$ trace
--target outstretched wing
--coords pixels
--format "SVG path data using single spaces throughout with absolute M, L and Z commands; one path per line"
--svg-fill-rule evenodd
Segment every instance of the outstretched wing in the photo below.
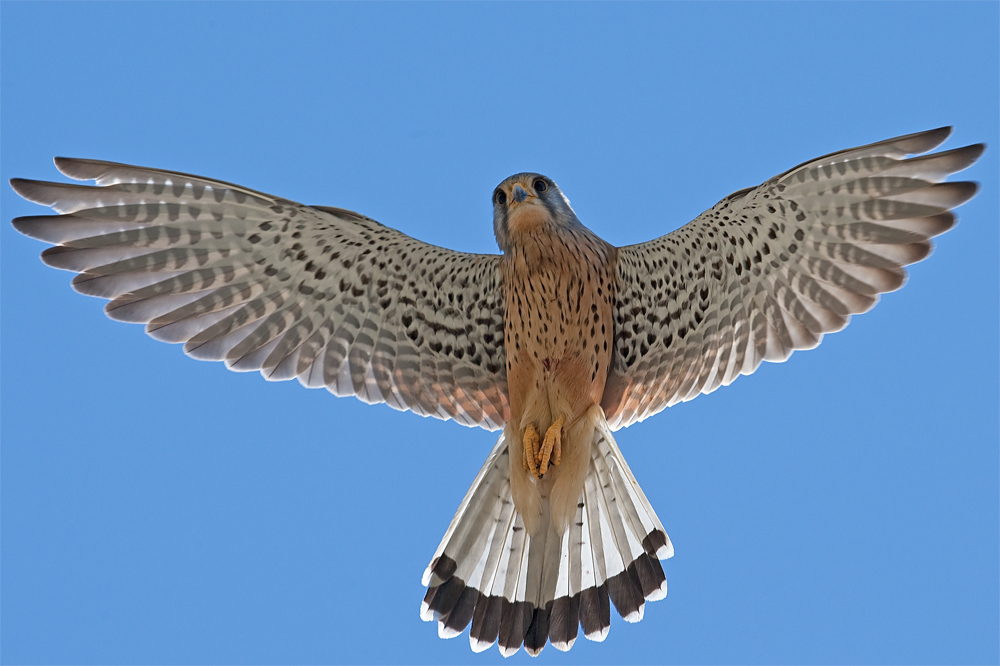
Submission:
M 795 350 L 817 347 L 824 334 L 844 328 L 852 315 L 865 312 L 877 302 L 879 294 L 900 288 L 906 279 L 903 267 L 927 257 L 932 247 L 929 239 L 953 227 L 956 219 L 949 210 L 969 200 L 977 190 L 972 182 L 941 183 L 947 176 L 970 166 L 985 149 L 981 144 L 909 159 L 905 156 L 929 151 L 947 139 L 951 128 L 942 128 L 843 151 L 809 161 L 756 187 L 734 193 L 683 227 L 656 240 L 619 249 L 618 292 L 615 310 L 615 350 L 602 404 L 613 429 L 635 423 L 679 401 L 686 401 L 755 371 L 762 361 L 783 361 Z
M 497 256 L 465 254 L 429 245 L 347 210 L 306 206 L 227 183 L 184 174 L 89 160 L 56 158 L 56 166 L 71 179 L 96 181 L 98 187 L 14 179 L 10 183 L 21 197 L 53 208 L 59 215 L 16 218 L 12 223 L 20 233 L 55 244 L 41 255 L 47 265 L 77 272 L 72 285 L 82 293 L 109 299 L 105 312 L 114 319 L 143 323 L 153 338 L 184 345 L 185 353 L 197 359 L 223 361 L 234 371 L 259 370 L 269 381 L 297 378 L 305 387 L 325 387 L 338 396 L 355 395 L 365 401 L 490 429 L 501 428 L 509 415 L 503 337 L 503 296 Z

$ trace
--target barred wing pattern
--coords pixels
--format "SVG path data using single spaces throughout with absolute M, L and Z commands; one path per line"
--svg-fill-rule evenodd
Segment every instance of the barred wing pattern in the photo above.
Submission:
M 179 173 L 87 160 L 56 158 L 56 167 L 71 179 L 96 181 L 99 187 L 15 179 L 10 182 L 21 197 L 53 208 L 59 215 L 21 217 L 12 222 L 21 233 L 56 245 L 41 254 L 47 265 L 79 273 L 72 282 L 76 291 L 110 300 L 105 310 L 112 319 L 143 323 L 153 338 L 183 345 L 185 353 L 197 359 L 223 361 L 232 371 L 259 371 L 269 380 L 297 379 L 307 387 L 325 387 L 338 396 L 355 395 L 365 401 L 493 430 L 501 428 L 509 416 L 503 336 L 503 292 L 497 256 L 459 253 L 423 243 L 358 214 L 342 209 L 306 206 L 227 183 Z
M 817 347 L 824 334 L 845 328 L 852 314 L 864 313 L 877 302 L 879 294 L 900 288 L 906 279 L 903 267 L 927 257 L 932 248 L 929 239 L 950 229 L 956 221 L 950 210 L 971 198 L 977 190 L 974 182 L 940 182 L 972 164 L 985 150 L 981 144 L 909 159 L 905 156 L 927 152 L 946 140 L 951 128 L 940 128 L 835 153 L 807 162 L 756 187 L 734 193 L 683 227 L 656 240 L 619 249 L 618 292 L 615 310 L 615 351 L 602 403 L 612 428 L 620 428 L 642 420 L 671 405 L 710 392 L 756 370 L 762 361 L 784 361 L 795 350 Z

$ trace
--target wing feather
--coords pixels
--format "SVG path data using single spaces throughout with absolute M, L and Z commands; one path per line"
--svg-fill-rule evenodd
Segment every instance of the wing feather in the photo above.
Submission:
M 880 294 L 900 288 L 906 280 L 905 266 L 927 257 L 933 248 L 929 239 L 951 228 L 956 220 L 950 210 L 975 196 L 975 183 L 941 181 L 974 163 L 985 149 L 979 144 L 917 157 L 906 156 L 931 150 L 946 139 L 951 128 L 941 128 L 834 153 L 806 162 L 756 187 L 734 193 L 684 227 L 651 242 L 619 248 L 614 356 L 602 403 L 612 428 L 628 426 L 674 404 L 731 383 L 737 376 L 754 372 L 762 360 L 783 361 L 795 350 L 817 347 L 824 334 L 843 329 L 852 315 L 865 312 L 876 303 Z
M 233 371 L 259 371 L 269 380 L 299 379 L 306 387 L 324 386 L 334 393 L 491 429 L 501 428 L 509 415 L 503 335 L 503 297 L 498 256 L 464 254 L 425 244 L 358 214 L 339 208 L 311 207 L 224 182 L 186 174 L 91 160 L 56 158 L 56 167 L 71 179 L 96 181 L 97 186 L 15 179 L 10 182 L 20 196 L 54 209 L 59 215 L 21 217 L 12 222 L 20 233 L 55 244 L 41 255 L 48 265 L 78 273 L 72 284 L 80 292 L 109 299 L 105 310 L 114 319 L 146 324 L 147 333 L 160 340 L 184 344 L 185 353 L 198 359 L 222 361 Z

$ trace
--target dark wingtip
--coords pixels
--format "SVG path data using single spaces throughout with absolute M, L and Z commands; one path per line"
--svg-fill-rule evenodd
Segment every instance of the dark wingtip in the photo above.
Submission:
M 10 186 L 18 195 L 27 200 L 31 200 L 28 195 L 30 189 L 30 185 L 33 181 L 21 178 L 11 178 L 9 181 Z
M 89 159 L 60 157 L 54 157 L 53 162 L 57 169 L 64 175 L 75 180 L 95 180 L 110 166 L 117 166 L 117 163 Z
M 955 201 L 951 207 L 957 207 L 966 203 L 974 197 L 978 192 L 980 188 L 978 183 L 973 181 L 957 181 L 939 184 L 937 187 L 944 185 L 949 186 L 955 197 Z
M 17 218 L 13 218 L 11 221 L 12 226 L 20 233 L 23 235 L 28 235 L 25 231 L 28 225 L 24 224 L 25 217 L 19 217 Z
M 65 185 L 62 184 L 36 180 L 20 178 L 11 178 L 10 183 L 11 187 L 19 196 L 31 202 L 50 207 L 53 207 L 57 200 L 53 193 L 54 190 Z
M 51 216 L 21 216 L 11 220 L 11 223 L 15 230 L 23 235 L 33 239 L 47 241 L 43 234 L 40 234 L 37 229 L 39 220 L 44 220 L 51 219 Z
M 964 147 L 965 150 L 969 151 L 971 159 L 974 161 L 979 159 L 985 151 L 988 145 L 984 143 L 977 143 Z
M 68 171 L 72 169 L 73 164 L 78 161 L 77 159 L 57 156 L 53 158 L 53 163 L 58 170 L 65 175 L 72 177 Z
M 899 137 L 890 141 L 901 149 L 910 154 L 917 154 L 926 152 L 936 147 L 945 141 L 949 137 L 953 130 L 952 126 L 945 126 L 937 128 Z

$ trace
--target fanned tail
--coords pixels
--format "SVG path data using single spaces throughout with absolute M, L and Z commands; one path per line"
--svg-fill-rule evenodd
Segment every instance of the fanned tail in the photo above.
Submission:
M 673 556 L 673 548 L 661 524 L 621 454 L 601 410 L 596 406 L 585 417 L 594 420 L 589 468 L 573 522 L 560 536 L 551 520 L 548 499 L 543 499 L 541 528 L 531 537 L 513 503 L 510 484 L 509 432 L 506 428 L 466 495 L 424 575 L 422 583 L 428 587 L 421 609 L 422 620 L 437 620 L 441 638 L 455 637 L 471 624 L 470 644 L 477 653 L 497 643 L 503 656 L 515 654 L 522 645 L 535 657 L 549 640 L 559 650 L 570 650 L 581 628 L 588 639 L 602 641 L 610 628 L 611 603 L 627 622 L 641 621 L 645 602 L 664 598 L 668 586 L 659 560 Z

